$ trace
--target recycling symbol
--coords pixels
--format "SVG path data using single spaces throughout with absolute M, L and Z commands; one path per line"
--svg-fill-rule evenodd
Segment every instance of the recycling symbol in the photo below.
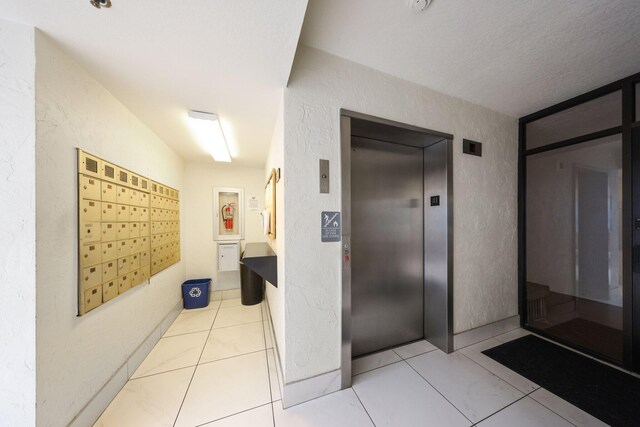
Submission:
M 189 294 L 192 298 L 196 298 L 201 296 L 202 292 L 199 287 L 194 287 L 190 289 Z

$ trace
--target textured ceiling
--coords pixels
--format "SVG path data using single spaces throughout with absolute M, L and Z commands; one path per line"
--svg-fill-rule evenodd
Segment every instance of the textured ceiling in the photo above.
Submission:
M 532 1 L 502 0 L 477 1 L 459 0 L 434 0 L 429 8 L 419 14 L 412 11 L 407 0 L 310 0 L 302 33 L 302 43 L 387 73 L 516 117 L 522 116 L 626 76 L 640 71 L 640 2 L 636 0 L 538 0 Z
M 166 0 L 114 0 L 112 9 L 96 10 L 85 0 L 55 2 L 38 0 L 0 0 L 0 18 L 36 26 L 58 43 L 155 132 L 187 160 L 209 161 L 209 157 L 194 141 L 185 120 L 188 108 L 219 113 L 236 165 L 263 166 L 270 141 L 281 90 L 286 85 L 302 26 L 302 43 L 364 65 L 507 114 L 519 117 L 640 70 L 640 8 L 637 0 L 539 0 L 526 2 L 511 0 L 468 1 L 464 0 L 435 0 L 425 12 L 413 13 L 407 0 L 312 0 L 307 11 L 307 0 L 284 0 L 260 2 L 245 0 L 192 0 L 181 2 Z
M 307 4 L 307 0 L 284 0 L 261 2 L 246 0 L 198 0 L 180 1 L 158 0 L 113 0 L 113 8 L 97 10 L 87 0 L 61 1 L 23 0 L 0 0 L 0 18 L 35 26 L 53 39 L 159 136 L 187 160 L 205 160 L 210 158 L 194 141 L 186 122 L 187 110 L 192 109 L 212 112 L 219 114 L 236 165 L 263 166 L 267 154 L 279 101 L 279 90 L 286 85 L 293 60 Z

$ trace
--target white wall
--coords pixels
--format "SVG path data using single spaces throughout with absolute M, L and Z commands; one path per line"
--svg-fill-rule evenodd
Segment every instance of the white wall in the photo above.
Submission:
M 187 277 L 192 278 L 201 278 L 208 277 L 213 279 L 213 285 L 215 290 L 239 288 L 239 272 L 224 272 L 219 275 L 217 269 L 217 244 L 213 239 L 213 187 L 232 187 L 244 189 L 245 207 L 245 239 L 242 243 L 243 248 L 246 242 L 258 242 L 267 240 L 262 230 L 260 212 L 264 209 L 266 176 L 263 168 L 249 168 L 239 167 L 229 164 L 213 163 L 213 159 L 210 163 L 187 163 L 185 170 L 183 201 L 183 208 L 186 214 L 183 226 L 184 240 L 184 255 Z M 255 212 L 248 211 L 248 201 L 253 195 L 259 199 L 259 210 Z
M 0 279 L 0 401 L 0 424 L 11 426 L 28 426 L 36 424 L 36 335 L 35 312 L 36 277 L 35 272 L 36 256 L 35 179 L 35 68 L 34 29 L 0 20 L 0 182 Z
M 343 108 L 455 135 L 454 146 L 454 329 L 457 333 L 517 314 L 517 123 L 515 119 L 310 48 L 300 47 L 289 84 L 285 92 L 284 119 L 284 153 L 286 193 L 285 206 L 287 221 L 285 225 L 286 323 L 286 344 L 285 382 L 289 383 L 340 368 L 341 272 L 339 243 L 320 243 L 319 218 L 322 210 L 341 210 L 339 109 Z M 331 160 L 331 194 L 318 194 L 318 162 L 320 158 Z M 462 154 L 462 137 L 484 142 L 482 158 Z
M 286 355 L 285 348 L 285 240 L 285 213 L 284 208 L 286 173 L 284 166 L 284 102 L 282 93 L 271 142 L 266 162 L 265 174 L 269 174 L 271 170 L 280 168 L 281 174 L 281 179 L 276 185 L 276 239 L 268 240 L 277 257 L 278 288 L 269 285 L 266 288 L 266 293 L 281 363 L 284 364 Z
M 161 321 L 181 301 L 180 286 L 186 275 L 183 261 L 150 278 L 152 283 L 138 286 L 82 317 L 77 317 L 77 189 L 76 146 L 80 148 L 179 190 L 183 189 L 183 160 L 179 157 L 105 89 L 41 33 L 36 32 L 37 69 L 36 73 L 37 165 L 37 361 L 37 421 L 40 426 L 66 425 L 110 378 Z

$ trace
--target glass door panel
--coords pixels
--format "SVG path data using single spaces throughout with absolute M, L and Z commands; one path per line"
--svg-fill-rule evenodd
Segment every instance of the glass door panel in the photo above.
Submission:
M 526 312 L 527 325 L 551 337 L 598 354 L 621 363 L 623 354 L 622 244 L 622 135 L 617 135 L 527 156 L 526 165 Z

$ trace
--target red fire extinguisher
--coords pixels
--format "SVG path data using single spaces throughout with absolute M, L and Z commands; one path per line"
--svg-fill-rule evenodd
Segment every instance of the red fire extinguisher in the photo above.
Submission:
M 222 216 L 224 223 L 225 229 L 230 232 L 233 228 L 233 224 L 235 212 L 236 211 L 234 203 L 230 203 L 222 206 Z

